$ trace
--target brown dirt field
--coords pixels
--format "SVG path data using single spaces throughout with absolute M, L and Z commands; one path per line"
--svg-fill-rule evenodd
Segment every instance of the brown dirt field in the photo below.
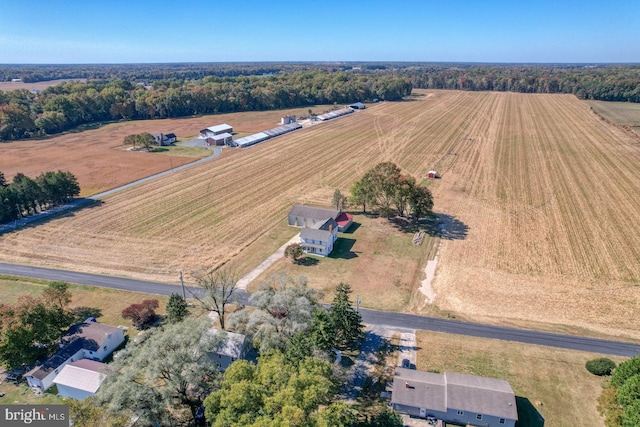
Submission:
M 126 135 L 144 132 L 152 132 L 175 133 L 180 140 L 187 140 L 197 136 L 200 129 L 225 122 L 233 126 L 236 132 L 254 133 L 277 126 L 281 116 L 289 114 L 306 115 L 308 108 L 288 110 L 224 114 L 194 118 L 123 122 L 106 125 L 100 128 L 77 133 L 71 133 L 43 139 L 0 143 L 0 169 L 9 180 L 19 171 L 33 178 L 44 171 L 61 169 L 70 171 L 76 176 L 81 188 L 81 196 L 89 196 L 195 160 L 191 157 L 177 156 L 160 156 L 156 153 L 134 152 L 124 150 L 122 142 Z M 314 111 L 329 108 L 324 106 L 312 107 Z
M 0 91 L 10 91 L 19 89 L 36 90 L 43 90 L 49 87 L 71 81 L 76 82 L 86 82 L 87 79 L 60 79 L 56 80 L 47 81 L 31 83 L 17 82 L 0 82 Z
M 587 105 L 571 95 L 539 95 L 443 91 L 429 91 L 430 95 L 401 103 L 383 103 L 351 115 L 278 138 L 112 196 L 103 205 L 0 237 L 0 259 L 175 282 L 178 270 L 266 257 L 289 238 L 269 239 L 271 230 L 281 223 L 292 203 L 329 204 L 335 188 L 347 191 L 353 181 L 378 161 L 393 161 L 420 180 L 434 166 L 443 177 L 431 184 L 437 214 L 448 216 L 449 231 L 441 247 L 434 283 L 438 308 L 478 321 L 566 325 L 616 336 L 640 338 L 640 326 L 634 314 L 640 304 L 640 149 L 640 145 L 620 130 L 600 120 Z M 393 286 L 383 278 L 371 286 Z M 176 123 L 168 129 L 183 137 Z M 211 120 L 203 119 L 197 127 L 211 124 Z

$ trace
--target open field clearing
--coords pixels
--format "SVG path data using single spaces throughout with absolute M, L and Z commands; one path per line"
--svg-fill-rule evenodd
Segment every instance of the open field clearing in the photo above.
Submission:
M 589 101 L 588 104 L 605 117 L 615 123 L 637 127 L 640 127 L 640 104 L 635 103 L 623 102 L 590 101 Z
M 44 171 L 61 169 L 70 171 L 77 177 L 81 188 L 81 196 L 89 196 L 193 161 L 197 158 L 207 156 L 211 151 L 184 147 L 176 147 L 162 153 L 150 153 L 125 151 L 122 142 L 125 136 L 143 132 L 175 133 L 181 142 L 197 136 L 200 129 L 226 122 L 234 127 L 234 131 L 250 134 L 277 126 L 281 116 L 290 114 L 307 115 L 309 107 L 296 109 L 258 112 L 224 114 L 184 119 L 169 119 L 112 123 L 99 128 L 80 132 L 73 132 L 58 136 L 42 139 L 0 143 L 0 169 L 9 180 L 19 171 L 32 178 Z M 313 106 L 313 112 L 321 112 L 331 106 Z
M 531 345 L 423 331 L 417 331 L 417 369 L 428 371 L 443 372 L 448 371 L 499 378 L 509 381 L 515 393 L 521 422 L 529 419 L 523 409 L 528 409 L 535 416 L 534 408 L 542 415 L 547 426 L 568 427 L 576 426 L 593 427 L 604 427 L 604 422 L 597 410 L 597 399 L 601 391 L 602 378 L 591 374 L 585 368 L 586 361 L 603 355 Z M 626 359 L 613 357 L 614 362 L 619 363 Z M 523 426 L 534 426 L 538 424 L 523 422 Z
M 354 180 L 379 161 L 393 161 L 420 180 L 434 167 L 443 177 L 430 185 L 444 233 L 434 282 L 437 307 L 479 322 L 564 325 L 616 336 L 640 338 L 640 325 L 634 314 L 640 299 L 640 144 L 620 130 L 599 119 L 585 103 L 572 96 L 440 91 L 423 91 L 410 102 L 380 104 L 339 119 L 299 131 L 162 178 L 107 198 L 103 205 L 0 237 L 0 259 L 175 282 L 178 271 L 231 262 L 244 273 L 260 262 L 248 266 L 243 259 L 263 260 L 299 230 L 280 226 L 292 204 L 305 203 L 328 206 L 336 187 L 346 192 Z M 394 274 L 369 276 L 370 287 L 393 287 Z M 356 277 L 361 264 L 336 260 L 347 276 Z M 416 278 L 410 285 L 417 289 L 424 266 L 401 275 Z M 429 311 L 414 294 L 412 309 Z M 198 126 L 211 125 L 211 118 L 202 118 Z M 424 263 L 431 248 L 423 244 Z M 386 265 L 393 271 L 403 263 Z M 151 126 L 153 122 L 142 122 L 134 126 Z
M 19 89 L 36 90 L 43 90 L 49 87 L 54 86 L 67 82 L 79 82 L 84 83 L 88 79 L 81 78 L 79 79 L 61 79 L 46 81 L 30 83 L 20 82 L 0 82 L 0 91 L 11 91 Z

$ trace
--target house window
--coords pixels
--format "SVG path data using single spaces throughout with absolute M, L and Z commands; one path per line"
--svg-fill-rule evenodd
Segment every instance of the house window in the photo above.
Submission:
M 500 418 L 499 420 L 499 424 L 505 424 L 506 420 L 504 418 Z
M 483 419 L 483 415 L 481 414 L 477 414 L 476 417 L 477 420 L 481 420 Z
M 458 410 L 457 413 L 457 415 L 464 415 L 464 411 L 460 410 Z

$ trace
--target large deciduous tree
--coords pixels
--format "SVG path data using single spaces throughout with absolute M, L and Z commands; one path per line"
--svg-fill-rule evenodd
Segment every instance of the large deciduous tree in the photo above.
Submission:
M 213 393 L 205 399 L 205 417 L 215 427 L 222 427 L 231 425 L 254 426 L 281 425 L 312 426 L 332 426 L 337 427 L 349 425 L 354 421 L 353 410 L 347 405 L 336 400 L 340 382 L 330 362 L 311 357 L 295 362 L 288 362 L 282 353 L 275 351 L 260 356 L 257 366 L 245 361 L 239 361 L 230 366 L 225 373 L 220 390 Z
M 314 310 L 318 307 L 318 301 L 321 293 L 308 287 L 306 278 L 300 277 L 295 280 L 284 274 L 272 276 L 267 282 L 261 285 L 258 291 L 251 296 L 250 301 L 255 308 L 254 310 L 243 309 L 232 314 L 229 319 L 230 326 L 239 332 L 250 336 L 261 353 L 274 349 L 285 351 L 291 339 L 297 332 L 306 331 L 311 325 Z
M 293 264 L 298 263 L 299 259 L 303 256 L 304 253 L 302 247 L 300 243 L 292 243 L 286 247 L 284 253 L 285 257 L 290 259 Z
M 25 296 L 20 298 L 16 304 L 10 305 L 0 304 L 0 361 L 4 366 L 13 367 L 32 364 L 39 358 L 45 356 L 55 349 L 58 341 L 74 320 L 74 316 L 57 305 L 48 303 L 43 300 L 29 296 Z
M 206 396 L 214 389 L 219 377 L 217 366 L 209 357 L 208 353 L 219 345 L 217 336 L 209 332 L 212 326 L 210 320 L 206 316 L 198 319 L 188 317 L 182 322 L 146 332 L 143 339 L 139 340 L 117 354 L 105 381 L 96 395 L 99 402 L 106 406 L 109 414 L 119 414 L 125 412 L 138 419 L 137 423 L 141 425 L 165 425 L 170 426 L 193 425 L 196 414 Z
M 194 292 L 193 296 L 199 303 L 201 308 L 208 311 L 212 311 L 218 314 L 221 329 L 226 329 L 226 313 L 228 305 L 234 303 L 238 287 L 238 274 L 234 270 L 223 268 L 209 268 L 197 272 L 193 274 L 199 287 L 204 290 L 204 297 Z

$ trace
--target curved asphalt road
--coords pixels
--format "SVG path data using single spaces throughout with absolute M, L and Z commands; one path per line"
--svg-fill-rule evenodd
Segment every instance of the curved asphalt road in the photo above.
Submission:
M 489 325 L 400 313 L 360 309 L 363 322 L 369 324 L 415 329 L 518 342 L 596 353 L 629 357 L 640 354 L 640 344 L 568 335 Z M 175 285 L 117 277 L 13 264 L 0 263 L 0 274 L 37 278 L 47 280 L 60 280 L 74 283 L 118 289 L 151 294 L 166 295 L 173 293 L 181 293 L 181 288 L 177 281 Z M 239 303 L 249 305 L 249 294 L 244 291 L 237 291 L 237 299 Z M 186 287 L 187 298 L 192 293 L 201 294 L 201 289 Z

